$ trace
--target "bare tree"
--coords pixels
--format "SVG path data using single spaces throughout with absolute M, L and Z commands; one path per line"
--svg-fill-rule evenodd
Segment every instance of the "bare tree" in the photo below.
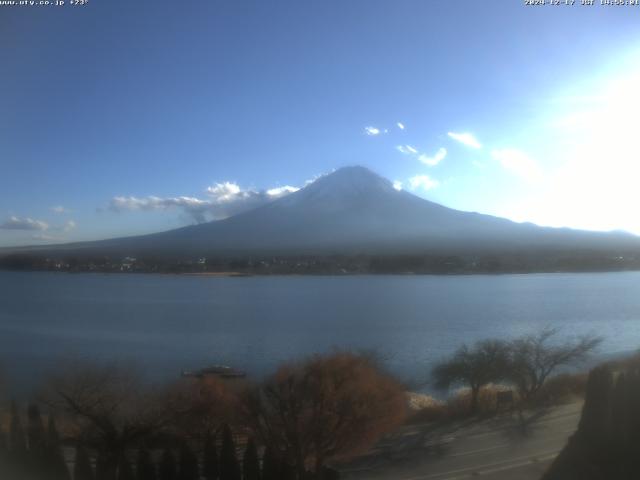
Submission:
M 166 419 L 157 399 L 151 392 L 146 390 L 133 373 L 117 366 L 84 365 L 79 367 L 67 367 L 63 373 L 54 377 L 44 395 L 44 401 L 57 411 L 64 412 L 75 427 L 75 434 L 80 441 L 95 446 L 101 453 L 105 468 L 113 477 L 117 472 L 119 461 L 126 450 L 165 425 Z
M 478 396 L 481 388 L 489 383 L 501 380 L 505 377 L 509 356 L 509 348 L 505 342 L 498 340 L 486 340 L 475 343 L 473 347 L 464 345 L 457 350 L 451 358 L 436 365 L 431 372 L 437 388 L 448 389 L 452 386 L 456 385 L 469 386 L 471 393 L 471 400 L 470 409 L 473 414 L 477 411 L 478 403 Z
M 537 334 L 527 335 L 512 341 L 509 346 L 509 361 L 507 373 L 508 378 L 512 381 L 518 390 L 520 397 L 525 403 L 536 395 L 550 375 L 561 367 L 573 365 L 585 360 L 601 342 L 602 338 L 591 335 L 584 335 L 573 341 L 567 341 L 563 343 L 554 343 L 553 338 L 559 331 L 554 328 L 546 328 Z
M 319 473 L 326 462 L 333 458 L 345 456 L 360 451 L 376 441 L 379 437 L 403 420 L 406 407 L 403 390 L 397 382 L 374 365 L 366 356 L 345 352 L 338 352 L 328 355 L 317 355 L 300 364 L 286 365 L 280 368 L 276 374 L 250 393 L 246 400 L 246 412 L 249 423 L 257 436 L 268 446 L 279 451 L 295 468 L 297 477 L 302 479 L 308 467 Z

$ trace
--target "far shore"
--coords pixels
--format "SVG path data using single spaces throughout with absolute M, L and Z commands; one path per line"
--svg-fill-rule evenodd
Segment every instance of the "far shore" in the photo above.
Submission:
M 175 273 L 175 275 L 200 276 L 211 277 L 243 277 L 254 276 L 255 274 L 243 272 L 227 271 L 223 272 L 191 272 Z
M 0 272 L 57 273 L 80 274 L 134 274 L 172 276 L 223 277 L 299 277 L 303 276 L 310 277 L 335 277 L 358 276 L 433 276 L 442 277 L 493 276 L 516 275 L 521 276 L 530 275 L 567 274 L 597 274 L 630 273 L 640 272 L 640 268 L 636 269 L 576 270 L 544 270 L 522 271 L 515 270 L 493 271 L 430 272 L 400 271 L 376 272 L 365 271 L 327 272 L 288 272 L 284 271 L 268 272 L 254 271 L 250 272 L 234 271 L 203 271 L 199 272 L 181 271 L 174 271 L 118 270 L 97 270 L 81 269 L 77 270 L 59 269 L 18 269 L 0 268 Z

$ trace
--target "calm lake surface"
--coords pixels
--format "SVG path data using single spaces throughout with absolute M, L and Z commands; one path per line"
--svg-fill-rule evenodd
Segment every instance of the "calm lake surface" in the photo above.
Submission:
M 565 337 L 591 332 L 606 337 L 599 353 L 608 354 L 640 348 L 640 272 L 581 274 L 547 274 L 479 276 L 352 276 L 338 277 L 288 276 L 239 278 L 126 274 L 0 273 L 0 364 L 13 383 L 31 387 L 47 371 L 63 360 L 73 358 L 107 360 L 118 359 L 137 364 L 140 370 L 154 379 L 175 378 L 183 370 L 221 363 L 244 369 L 256 377 L 270 372 L 282 361 L 337 347 L 379 350 L 386 358 L 390 369 L 407 379 L 424 380 L 431 362 L 451 352 L 462 343 L 489 337 L 509 338 L 547 326 L 558 326 Z

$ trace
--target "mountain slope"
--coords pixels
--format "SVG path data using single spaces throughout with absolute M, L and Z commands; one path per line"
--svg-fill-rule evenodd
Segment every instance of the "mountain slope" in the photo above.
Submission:
M 404 191 L 396 191 L 390 182 L 365 168 L 356 166 L 343 168 L 321 178 L 303 189 L 258 208 L 226 219 L 143 236 L 67 245 L 59 247 L 79 252 L 121 255 L 175 255 L 179 256 L 251 254 L 264 253 L 282 254 L 305 253 L 313 254 L 346 253 L 471 252 L 512 250 L 573 249 L 621 250 L 640 247 L 640 238 L 626 234 L 589 232 L 565 229 L 542 228 L 531 224 L 521 224 L 492 216 L 454 210 L 423 199 Z

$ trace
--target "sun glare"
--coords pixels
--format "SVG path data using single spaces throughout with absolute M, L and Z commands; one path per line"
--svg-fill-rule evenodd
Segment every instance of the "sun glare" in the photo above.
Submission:
M 550 148 L 544 162 L 545 180 L 533 196 L 525 201 L 511 206 L 512 211 L 505 214 L 517 220 L 528 220 L 539 224 L 560 227 L 567 226 L 592 230 L 625 230 L 640 235 L 640 217 L 637 213 L 637 206 L 640 202 L 640 136 L 638 130 L 640 110 L 640 70 L 619 72 L 578 90 L 566 93 L 562 107 L 554 113 L 545 130 Z

